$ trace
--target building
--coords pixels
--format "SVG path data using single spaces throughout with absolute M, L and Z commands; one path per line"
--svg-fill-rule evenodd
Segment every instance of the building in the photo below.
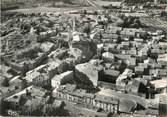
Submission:
M 114 62 L 115 58 L 114 54 L 113 54 L 109 52 L 104 52 L 102 55 L 102 59 L 103 57 L 104 61 L 109 62 Z
M 123 73 L 119 75 L 116 81 L 117 86 L 118 85 L 125 86 L 128 81 L 127 82 L 127 78 L 131 78 L 133 74 L 133 71 L 130 69 L 125 69 Z
M 167 65 L 167 54 L 161 54 L 159 55 L 157 60 L 159 64 L 166 65 Z
M 51 81 L 49 77 L 45 74 L 42 74 L 37 77 L 33 78 L 32 82 L 33 84 L 33 85 L 42 87 L 46 86 L 50 86 L 51 85 Z
M 40 45 L 40 49 L 45 52 L 47 52 L 51 50 L 54 46 L 54 43 L 49 42 L 45 42 Z
M 161 93 L 163 94 L 157 94 L 156 97 L 157 101 L 158 99 L 159 105 L 159 115 L 163 117 L 164 116 L 165 117 L 167 114 L 167 94 L 165 93 Z
M 54 87 L 54 93 L 55 93 L 57 89 L 58 89 L 60 85 L 65 84 L 69 82 L 69 84 L 71 80 L 72 81 L 74 77 L 73 71 L 69 71 L 65 72 L 59 75 L 55 75 L 51 80 L 51 85 L 53 89 Z
M 85 90 L 80 89 L 76 89 L 76 86 L 74 85 L 68 85 L 67 83 L 67 85 L 59 87 L 57 93 L 56 92 L 56 97 L 62 99 L 67 100 L 73 102 L 80 103 L 78 104 L 83 104 L 89 108 L 101 108 L 105 111 L 113 112 L 117 112 L 118 104 L 118 100 L 114 98 L 107 96 L 99 94 L 95 94 L 95 95 L 90 93 L 86 93 Z
M 77 32 L 73 32 L 72 36 L 72 40 L 69 42 L 69 46 L 71 53 L 73 53 L 74 56 L 78 56 L 77 53 L 77 51 L 79 51 L 81 55 L 81 59 L 82 61 L 86 61 L 93 57 L 96 53 L 97 47 L 97 45 L 90 39 L 85 36 L 84 36 Z
M 135 68 L 135 72 L 137 75 L 141 75 L 144 74 L 144 67 L 142 66 L 136 66 Z
M 137 107 L 137 104 L 139 104 L 145 107 L 147 106 L 146 103 L 145 99 L 142 98 L 134 95 L 128 94 L 123 93 L 119 92 L 109 89 L 104 89 L 102 90 L 97 93 L 97 94 L 108 97 L 112 98 L 116 100 L 120 100 L 119 101 L 118 105 L 119 104 L 117 109 L 120 109 L 116 111 L 120 112 L 118 111 L 122 112 L 129 113 L 133 111 L 133 109 Z
M 11 105 L 11 108 L 15 110 L 16 109 L 19 107 L 19 103 L 21 95 L 26 94 L 26 90 L 30 90 L 33 86 L 29 86 L 31 87 L 28 87 L 25 89 L 21 91 L 6 98 L 5 97 L 5 101 Z
M 163 78 L 165 79 L 155 80 L 149 82 L 154 86 L 156 91 L 160 93 L 166 93 L 167 85 L 167 79 Z

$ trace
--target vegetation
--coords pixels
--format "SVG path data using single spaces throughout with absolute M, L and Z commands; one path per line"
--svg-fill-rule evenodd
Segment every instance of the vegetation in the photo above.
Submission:
M 123 19 L 122 27 L 125 28 L 141 28 L 142 26 L 142 25 L 138 17 L 136 17 L 128 16 L 128 17 L 123 15 L 119 17 L 121 17 L 121 19 Z
M 9 85 L 9 79 L 7 78 L 5 78 L 2 83 L 3 86 L 8 87 Z

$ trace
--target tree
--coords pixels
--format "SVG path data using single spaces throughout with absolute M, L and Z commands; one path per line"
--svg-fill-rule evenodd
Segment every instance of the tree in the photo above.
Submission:
M 87 34 L 88 37 L 91 31 L 90 23 L 86 23 L 88 24 L 85 24 L 83 32 Z
M 8 87 L 9 87 L 9 79 L 7 78 L 5 78 L 2 83 L 3 86 Z
M 47 102 L 49 104 L 53 104 L 54 100 L 54 98 L 52 94 L 49 96 L 49 98 Z
M 24 63 L 24 67 L 23 68 L 22 75 L 23 77 L 26 76 L 26 72 L 29 70 L 29 66 L 25 61 Z
M 21 95 L 19 101 L 19 105 L 22 106 L 24 105 L 27 100 L 27 99 L 26 95 Z
M 118 35 L 117 42 L 119 45 L 122 41 L 121 37 L 119 36 Z
M 64 108 L 66 105 L 64 101 L 63 100 L 60 106 L 60 109 L 64 109 Z
M 0 101 L 0 115 L 4 116 L 8 116 L 7 110 L 8 110 L 10 106 L 5 100 L 5 98 L 2 98 Z
M 21 89 L 22 87 L 22 90 L 28 87 L 28 84 L 26 80 L 24 79 L 23 78 Z
M 134 41 L 134 37 L 132 36 L 130 36 L 129 39 L 130 41 Z
M 43 114 L 42 110 L 43 106 L 43 105 L 40 104 L 32 111 L 31 116 L 42 116 Z

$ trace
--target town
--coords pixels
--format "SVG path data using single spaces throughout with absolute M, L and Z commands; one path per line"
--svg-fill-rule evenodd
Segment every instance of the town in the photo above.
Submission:
M 66 0 L 59 2 L 50 2 L 49 7 L 40 6 L 40 7 L 13 9 L 6 7 L 2 9 L 1 24 L 1 51 L 0 55 L 1 59 L 0 91 L 1 107 L 0 115 L 5 116 L 45 116 L 98 117 L 166 117 L 167 113 L 167 1 L 163 0 L 151 0 L 146 3 L 142 3 L 142 0 L 134 1 L 136 0 L 120 0 L 112 2 L 105 0 L 78 0 L 78 5 L 69 5 L 73 3 L 65 4 Z M 43 0 L 42 5 L 48 1 Z

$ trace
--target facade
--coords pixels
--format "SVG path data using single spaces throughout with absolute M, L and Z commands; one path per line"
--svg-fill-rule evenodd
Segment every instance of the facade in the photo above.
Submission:
M 65 72 L 59 75 L 56 75 L 51 79 L 51 83 L 52 89 L 53 87 L 55 92 L 59 87 L 60 85 L 66 83 L 74 78 L 74 76 L 73 71 L 69 71 Z
M 71 93 L 69 90 L 64 87 L 64 90 L 62 90 L 59 88 L 55 96 L 56 98 L 61 99 L 67 100 L 73 102 L 81 104 L 83 104 L 89 108 L 101 108 L 106 111 L 113 112 L 115 112 L 116 113 L 118 109 L 118 103 L 119 103 L 117 99 L 111 97 L 107 97 L 102 95 L 97 95 L 99 94 L 96 95 L 87 93 L 86 94 L 84 90 L 74 89 L 72 89 Z

